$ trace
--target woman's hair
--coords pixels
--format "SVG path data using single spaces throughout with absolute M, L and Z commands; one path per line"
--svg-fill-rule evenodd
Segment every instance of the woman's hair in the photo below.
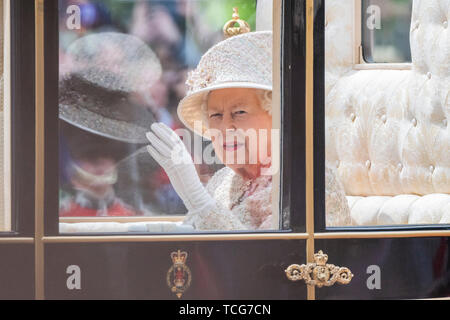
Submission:
M 257 96 L 259 100 L 261 108 L 265 111 L 270 115 L 272 115 L 272 91 L 259 89 L 255 89 L 256 91 Z M 207 104 L 210 92 L 208 92 L 208 93 L 204 95 L 202 105 L 201 107 L 203 119 L 204 122 L 206 127 L 208 127 L 208 119 L 209 121 L 208 112 L 208 106 Z
M 262 108 L 270 115 L 272 115 L 272 91 L 264 90 L 257 90 L 257 95 L 260 101 L 261 105 Z

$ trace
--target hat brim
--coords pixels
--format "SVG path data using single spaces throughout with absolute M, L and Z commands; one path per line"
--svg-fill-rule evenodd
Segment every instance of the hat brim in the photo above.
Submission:
M 177 111 L 178 116 L 181 122 L 190 130 L 206 139 L 211 140 L 211 138 L 207 133 L 207 127 L 204 122 L 204 118 L 202 112 L 202 105 L 204 101 L 205 95 L 212 91 L 223 89 L 240 88 L 257 89 L 261 90 L 272 91 L 272 86 L 265 85 L 249 82 L 229 82 L 210 86 L 199 90 L 193 93 L 188 95 L 180 101 Z M 194 125 L 196 121 L 200 121 L 202 125 Z
M 135 144 L 147 144 L 146 133 L 150 131 L 151 123 L 149 123 L 148 128 L 141 127 L 128 122 L 107 118 L 86 109 L 64 104 L 59 104 L 59 118 L 74 126 L 87 131 L 104 137 L 123 142 Z

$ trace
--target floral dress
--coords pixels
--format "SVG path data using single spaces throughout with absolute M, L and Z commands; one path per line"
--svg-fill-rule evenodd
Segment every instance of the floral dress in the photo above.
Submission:
M 232 169 L 225 167 L 217 172 L 208 183 L 207 190 L 215 201 L 213 204 L 209 205 L 202 209 L 189 212 L 183 223 L 192 225 L 196 230 L 214 230 L 218 231 L 241 230 L 270 230 L 279 229 L 275 224 L 272 203 L 272 176 L 261 176 L 253 180 L 245 180 L 239 175 L 235 173 Z M 346 198 L 341 185 L 337 180 L 332 170 L 327 167 L 326 175 L 327 177 L 327 189 L 326 193 L 327 215 L 328 226 L 345 225 L 350 225 L 350 216 Z

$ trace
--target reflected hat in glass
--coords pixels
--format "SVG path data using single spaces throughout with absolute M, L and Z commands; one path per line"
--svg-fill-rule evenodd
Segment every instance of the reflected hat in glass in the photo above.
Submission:
M 186 83 L 187 87 L 187 95 L 178 105 L 178 116 L 184 125 L 196 133 L 208 139 L 207 128 L 205 124 L 202 107 L 206 100 L 208 93 L 214 90 L 229 88 L 251 88 L 272 91 L 272 31 L 249 32 L 248 25 L 239 19 L 236 9 L 232 20 L 224 26 L 224 35 L 229 38 L 220 42 L 206 52 L 201 59 L 196 69 L 189 73 Z M 233 26 L 233 22 L 238 26 Z M 199 125 L 195 125 L 197 121 Z
M 145 133 L 149 131 L 150 125 L 156 120 L 150 108 L 155 106 L 149 92 L 150 87 L 160 78 L 162 71 L 160 63 L 154 52 L 142 41 L 136 37 L 122 33 L 106 32 L 85 36 L 73 42 L 65 54 L 66 63 L 64 67 L 65 71 L 60 80 L 59 105 L 59 115 L 61 119 L 77 127 L 102 136 L 130 143 L 147 143 Z

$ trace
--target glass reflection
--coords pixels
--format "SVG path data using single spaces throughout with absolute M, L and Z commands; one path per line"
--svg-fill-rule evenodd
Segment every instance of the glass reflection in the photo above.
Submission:
M 222 26 L 230 18 L 233 7 L 239 7 L 239 13 L 249 24 L 251 30 L 271 16 L 271 1 L 258 1 L 259 8 L 266 7 L 256 20 L 256 0 L 175 1 L 60 0 L 60 140 L 60 211 L 62 232 L 89 231 L 151 231 L 156 232 L 196 230 L 263 230 L 276 228 L 271 207 L 272 187 L 271 140 L 280 136 L 272 132 L 271 101 L 272 79 L 272 34 L 270 25 L 264 25 L 260 30 L 223 41 Z M 76 217 L 102 217 L 113 223 L 121 221 L 113 218 L 137 218 L 134 224 L 115 226 L 111 224 L 102 229 Z M 178 162 L 172 158 L 175 153 L 184 161 Z M 229 137 L 230 128 L 234 135 Z
M 10 174 L 10 143 L 11 139 L 10 134 L 10 98 L 10 78 L 9 63 L 10 59 L 9 54 L 9 45 L 9 37 L 10 28 L 6 23 L 10 19 L 3 19 L 10 14 L 8 4 L 2 2 L 0 5 L 0 231 L 11 231 L 11 214 L 10 201 L 11 197 Z
M 362 39 L 364 50 L 364 57 L 367 63 L 402 63 L 411 62 L 411 53 L 409 32 L 411 25 L 412 0 L 363 0 L 362 3 L 364 22 L 362 26 Z

